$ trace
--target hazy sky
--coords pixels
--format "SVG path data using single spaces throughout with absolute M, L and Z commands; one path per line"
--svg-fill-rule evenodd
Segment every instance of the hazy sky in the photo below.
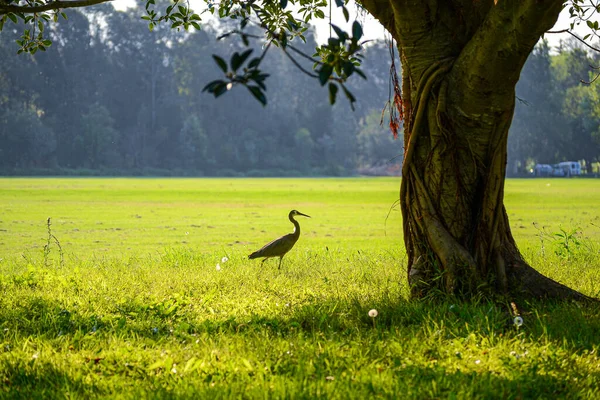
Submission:
M 385 38 L 385 31 L 381 24 L 368 14 L 360 13 L 363 15 L 358 15 L 357 8 L 352 0 L 347 7 L 350 12 L 350 23 L 357 19 L 363 24 L 364 40 L 370 39 Z M 318 41 L 325 41 L 329 36 L 330 29 L 328 19 L 324 20 L 318 20 L 316 25 L 317 37 Z M 334 24 L 346 29 L 348 31 L 350 28 L 350 24 L 346 24 L 341 11 L 334 5 L 332 8 L 333 13 L 332 20 Z M 561 30 L 569 27 L 570 21 L 568 11 L 565 9 L 561 14 L 558 21 L 553 30 Z M 117 9 L 121 9 L 139 4 L 139 1 L 133 0 L 114 0 L 113 4 Z M 560 40 L 568 38 L 569 34 L 547 34 L 546 37 L 549 41 L 551 46 L 556 46 Z M 190 0 L 191 7 L 197 11 L 205 8 L 205 3 L 201 0 Z M 582 38 L 586 33 L 587 27 L 581 27 L 575 30 Z

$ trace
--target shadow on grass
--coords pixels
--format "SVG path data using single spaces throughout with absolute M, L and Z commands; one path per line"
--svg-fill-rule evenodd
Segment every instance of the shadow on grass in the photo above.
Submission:
M 317 298 L 290 306 L 282 306 L 276 313 L 235 316 L 206 316 L 185 305 L 153 308 L 143 307 L 135 304 L 116 306 L 112 313 L 100 316 L 92 313 L 63 309 L 59 302 L 32 296 L 19 301 L 16 307 L 0 307 L 0 329 L 4 328 L 4 338 L 16 340 L 33 336 L 53 338 L 94 333 L 98 336 L 115 334 L 157 340 L 172 336 L 184 338 L 195 333 L 221 334 L 246 334 L 268 330 L 277 335 L 293 335 L 299 332 L 347 336 L 369 334 L 375 325 L 379 332 L 391 332 L 402 330 L 404 334 L 415 335 L 442 330 L 445 337 L 464 337 L 472 333 L 484 335 L 517 333 L 509 309 L 490 302 L 468 303 L 409 301 L 402 299 L 384 299 L 367 305 L 364 300 L 357 298 Z M 600 306 L 596 304 L 583 305 L 571 302 L 528 303 L 521 311 L 525 323 L 519 330 L 532 340 L 545 339 L 575 349 L 590 349 L 598 345 L 598 333 L 600 329 Z M 379 315 L 374 319 L 368 316 L 369 309 L 376 309 Z
M 84 383 L 82 378 L 74 378 L 49 364 L 39 365 L 33 368 L 22 363 L 16 366 L 3 363 L 0 375 L 3 381 L 0 387 L 0 398 L 23 399 L 85 398 L 116 395 L 120 398 L 157 398 L 164 399 L 241 397 L 245 398 L 288 397 L 292 394 L 300 398 L 341 398 L 346 399 L 370 397 L 395 397 L 402 392 L 402 398 L 467 398 L 476 399 L 583 398 L 593 395 L 595 385 L 592 378 L 575 386 L 569 380 L 542 373 L 535 367 L 514 372 L 512 376 L 503 376 L 487 371 L 472 372 L 453 371 L 437 366 L 409 366 L 395 369 L 383 379 L 377 375 L 365 375 L 358 379 L 338 376 L 335 381 L 326 379 L 325 375 L 310 375 L 305 371 L 296 371 L 303 379 L 292 379 L 289 373 L 285 375 L 273 375 L 263 378 L 270 383 L 268 394 L 264 385 L 251 383 L 256 378 L 247 373 L 241 373 L 230 380 L 208 384 L 202 375 L 191 375 L 176 383 L 167 379 L 161 382 L 141 380 L 135 385 L 125 382 L 116 383 L 115 387 L 100 389 L 94 385 Z M 583 393 L 582 389 L 589 389 L 590 393 Z
M 50 364 L 46 363 L 42 364 L 37 364 L 32 359 L 29 363 L 22 360 L 16 360 L 13 364 L 7 360 L 3 360 L 0 364 L 0 398 L 19 399 L 89 398 L 90 395 L 99 394 L 98 389 L 92 384 L 87 384 L 83 381 L 83 377 L 74 378 Z

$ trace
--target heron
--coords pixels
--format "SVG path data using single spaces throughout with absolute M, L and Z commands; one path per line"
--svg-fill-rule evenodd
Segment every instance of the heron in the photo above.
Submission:
M 300 234 L 300 225 L 294 218 L 294 216 L 302 216 L 310 218 L 311 217 L 296 210 L 291 210 L 288 216 L 289 220 L 294 224 L 294 231 L 268 243 L 260 249 L 254 252 L 248 256 L 249 259 L 253 259 L 263 257 L 262 264 L 268 259 L 274 257 L 280 257 L 279 266 L 280 270 L 282 260 L 285 254 L 291 250 L 299 238 Z

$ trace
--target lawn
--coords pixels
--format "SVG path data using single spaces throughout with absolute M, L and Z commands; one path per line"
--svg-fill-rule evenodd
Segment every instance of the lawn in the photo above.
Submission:
M 157 398 L 588 398 L 600 397 L 600 306 L 571 303 L 529 303 L 516 305 L 525 323 L 517 327 L 506 303 L 485 301 L 408 301 L 400 216 L 396 203 L 399 179 L 33 179 L 0 179 L 0 398 L 88 398 L 92 397 Z M 600 180 L 507 180 L 506 205 L 516 239 L 527 259 L 539 270 L 591 296 L 600 297 Z M 276 261 L 247 260 L 247 254 L 274 238 L 292 230 L 286 214 L 294 208 L 313 217 L 299 219 L 303 235 L 278 270 Z M 371 309 L 378 310 L 375 319 L 368 316 Z

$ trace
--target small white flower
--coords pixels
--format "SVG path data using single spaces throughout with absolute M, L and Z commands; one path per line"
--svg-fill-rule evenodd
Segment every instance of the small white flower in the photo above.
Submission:
M 327 376 L 325 379 L 328 381 L 332 381 L 335 380 L 335 377 L 331 376 Z
M 520 316 L 516 316 L 513 321 L 515 326 L 519 327 L 523 325 L 523 318 Z
M 479 360 L 475 360 L 475 364 L 480 364 L 481 362 L 481 360 L 477 359 Z
M 157 334 L 158 332 L 158 328 L 154 327 L 153 329 L 152 327 L 152 332 L 153 334 Z
M 374 318 L 378 316 L 378 311 L 376 309 L 372 309 L 368 312 L 368 316 L 372 318 Z
M 221 262 L 224 263 L 228 261 L 229 260 L 228 257 L 224 256 L 223 258 L 222 256 Z
M 226 86 L 227 90 L 231 90 L 233 85 L 230 81 Z
M 39 353 L 34 353 L 32 356 L 33 359 L 37 359 L 39 357 Z
M 173 366 L 171 370 L 171 373 L 175 374 L 177 373 L 176 364 L 173 364 Z
M 217 263 L 216 268 L 217 271 L 220 271 L 221 269 L 221 267 L 219 263 Z
M 185 232 L 185 235 L 189 235 L 189 232 Z

